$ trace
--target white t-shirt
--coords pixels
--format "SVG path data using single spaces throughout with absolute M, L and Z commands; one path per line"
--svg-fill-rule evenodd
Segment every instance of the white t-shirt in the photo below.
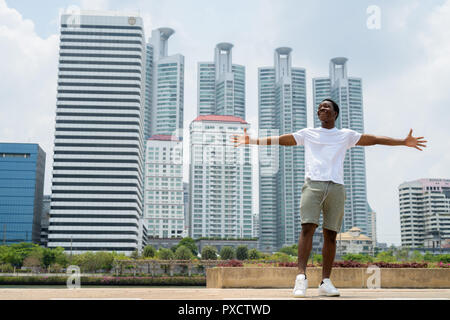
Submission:
M 340 184 L 344 184 L 343 173 L 343 165 L 347 149 L 354 147 L 359 140 L 362 134 L 350 129 L 337 129 L 336 127 L 332 129 L 321 128 L 308 128 L 302 129 L 292 134 L 296 141 L 297 145 L 304 145 L 305 149 L 305 178 L 318 181 L 332 181 Z

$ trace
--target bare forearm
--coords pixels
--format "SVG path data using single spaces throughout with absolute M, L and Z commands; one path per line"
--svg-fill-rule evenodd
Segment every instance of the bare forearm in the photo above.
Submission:
M 398 139 L 389 137 L 381 136 L 376 136 L 376 144 L 382 145 L 397 146 L 403 146 L 407 143 L 405 143 L 405 139 Z
M 365 146 L 378 145 L 398 146 L 402 146 L 406 145 L 406 143 L 405 139 L 399 139 L 383 136 L 379 136 L 367 134 L 364 134 L 361 138 L 357 145 Z
M 262 145 L 274 145 L 291 146 L 296 145 L 295 139 L 294 139 L 292 135 L 288 134 L 280 136 L 275 136 L 260 138 L 250 138 L 249 140 L 249 144 Z

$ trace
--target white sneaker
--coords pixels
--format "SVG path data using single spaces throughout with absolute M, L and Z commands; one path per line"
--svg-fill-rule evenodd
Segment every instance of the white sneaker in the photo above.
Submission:
M 323 282 L 320 286 L 319 284 L 319 295 L 322 296 L 340 296 L 340 295 L 339 291 L 335 288 L 330 279 L 326 278 L 322 280 L 324 281 Z
M 306 295 L 306 290 L 308 287 L 308 280 L 307 280 L 305 275 L 303 274 L 298 274 L 295 281 L 295 286 L 293 290 L 293 293 L 294 297 L 298 298 L 307 296 Z

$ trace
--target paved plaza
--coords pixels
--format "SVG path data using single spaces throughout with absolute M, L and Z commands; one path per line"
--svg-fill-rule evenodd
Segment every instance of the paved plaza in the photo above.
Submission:
M 327 299 L 340 300 L 424 300 L 450 300 L 450 289 L 340 289 L 341 296 L 331 298 L 318 296 L 318 289 L 308 289 L 306 298 L 293 298 L 291 294 L 293 289 L 224 289 L 192 288 L 156 288 L 152 287 L 146 288 L 116 288 L 91 288 L 67 289 L 62 287 L 53 289 L 54 288 L 0 288 L 0 300 L 33 300 L 88 299 L 153 300 L 266 300 L 323 300 Z

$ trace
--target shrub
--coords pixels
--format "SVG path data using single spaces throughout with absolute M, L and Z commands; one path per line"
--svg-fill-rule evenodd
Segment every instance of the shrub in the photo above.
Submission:
M 230 260 L 235 258 L 235 252 L 234 248 L 228 246 L 224 246 L 220 251 L 220 256 L 221 260 Z
M 248 258 L 251 260 L 256 260 L 260 258 L 261 257 L 261 253 L 256 249 L 253 248 L 248 251 Z
M 318 262 L 316 263 L 321 263 L 323 262 L 323 258 L 321 254 L 313 254 L 313 261 Z
M 236 258 L 239 260 L 247 260 L 249 257 L 248 251 L 248 247 L 245 245 L 239 245 L 236 250 Z
M 242 261 L 233 259 L 222 263 L 220 263 L 216 266 L 223 267 L 243 267 L 243 265 Z
M 202 260 L 217 260 L 217 250 L 215 247 L 211 246 L 204 246 L 201 252 L 201 256 Z
M 295 245 L 295 244 L 291 246 L 286 246 L 280 249 L 278 252 L 287 254 L 288 255 L 294 256 L 298 256 L 298 245 Z
M 269 260 L 274 260 L 278 262 L 293 262 L 288 254 L 280 252 L 275 252 L 271 257 L 270 255 Z
M 342 259 L 345 261 L 347 260 L 350 261 L 363 262 L 361 263 L 368 262 L 372 262 L 373 260 L 373 258 L 365 254 L 353 254 L 350 253 L 343 255 Z

